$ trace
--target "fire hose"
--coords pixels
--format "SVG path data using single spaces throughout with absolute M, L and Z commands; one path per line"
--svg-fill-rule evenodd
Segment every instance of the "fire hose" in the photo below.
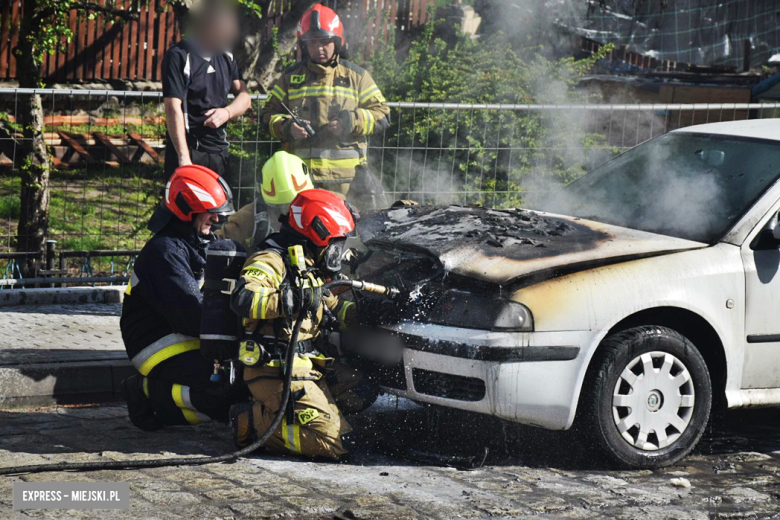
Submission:
M 306 312 L 300 312 L 295 322 L 287 348 L 285 359 L 286 372 L 283 384 L 282 397 L 278 411 L 272 423 L 259 439 L 247 447 L 224 455 L 193 458 L 186 458 L 182 457 L 163 459 L 88 462 L 70 463 L 65 462 L 35 465 L 4 467 L 0 468 L 0 476 L 25 473 L 55 472 L 66 471 L 88 471 L 150 468 L 170 466 L 191 466 L 234 461 L 253 452 L 262 447 L 278 428 L 284 416 L 291 393 L 292 369 L 299 332 L 306 315 Z M 328 289 L 338 286 L 346 286 L 391 297 L 399 295 L 398 289 L 365 282 L 350 280 L 337 280 L 325 284 L 323 289 Z

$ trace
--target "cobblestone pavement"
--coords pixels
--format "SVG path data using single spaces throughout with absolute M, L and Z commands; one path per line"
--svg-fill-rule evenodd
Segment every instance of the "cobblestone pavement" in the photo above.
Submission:
M 121 304 L 70 304 L 68 305 L 51 305 L 4 307 L 0 313 L 0 365 L 59 361 L 79 361 L 99 359 L 126 359 L 119 327 Z
M 377 405 L 353 421 L 371 442 L 360 445 L 350 461 L 338 464 L 261 454 L 232 464 L 85 473 L 53 473 L 0 478 L 0 517 L 26 518 L 299 518 L 380 519 L 519 518 L 541 516 L 556 518 L 676 519 L 751 518 L 780 518 L 780 419 L 775 411 L 731 413 L 717 430 L 709 433 L 696 453 L 674 467 L 658 471 L 606 471 L 566 434 L 515 428 L 479 417 L 459 415 L 385 398 Z M 144 433 L 131 427 L 122 405 L 6 411 L 0 414 L 0 466 L 67 460 L 71 461 L 180 456 L 215 455 L 231 450 L 226 426 L 209 424 L 191 428 L 172 428 L 153 433 Z M 128 481 L 131 487 L 130 509 L 125 511 L 11 511 L 11 482 L 23 481 Z M 468 470 L 442 465 L 444 457 L 460 466 L 467 460 L 486 461 L 483 467 Z M 673 478 L 688 479 L 674 485 Z
M 65 518 L 336 518 L 340 519 L 469 518 L 518 518 L 540 516 L 556 518 L 683 519 L 747 518 L 752 519 L 780 518 L 780 413 L 774 410 L 731 413 L 706 436 L 697 451 L 677 466 L 658 471 L 607 471 L 568 433 L 547 432 L 505 424 L 483 416 L 460 414 L 385 397 L 366 413 L 349 419 L 364 434 L 351 459 L 339 465 L 263 454 L 231 464 L 88 473 L 51 473 L 0 478 L 0 518 L 16 517 Z M 232 450 L 226 426 L 216 424 L 146 433 L 131 427 L 122 405 L 0 411 L 0 466 L 62 461 L 214 455 Z M 0 312 L 0 364 L 125 358 L 118 329 L 119 304 L 9 307 Z M 17 481 L 128 481 L 131 487 L 131 508 L 127 511 L 11 511 L 11 485 Z

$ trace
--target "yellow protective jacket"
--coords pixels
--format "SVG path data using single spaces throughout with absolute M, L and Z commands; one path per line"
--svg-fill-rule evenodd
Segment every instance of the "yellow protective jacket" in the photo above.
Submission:
M 215 235 L 220 239 L 234 240 L 240 243 L 250 252 L 258 238 L 261 243 L 271 231 L 268 221 L 267 214 L 260 215 L 257 209 L 257 200 L 255 203 L 242 206 L 237 212 L 230 216 L 222 228 L 216 231 Z M 256 234 L 262 235 L 256 238 Z M 261 221 L 264 217 L 266 222 Z
M 235 213 L 231 215 L 223 227 L 215 232 L 217 238 L 237 241 L 243 245 L 247 252 L 251 254 L 257 251 L 267 237 L 272 233 L 279 230 L 280 226 L 279 217 L 288 208 L 279 206 L 266 204 L 261 198 L 257 198 L 253 203 L 244 205 Z
M 269 97 L 260 114 L 263 123 L 272 136 L 284 141 L 286 150 L 302 158 L 311 169 L 316 186 L 345 193 L 358 165 L 365 164 L 367 151 L 367 136 L 384 130 L 390 125 L 390 110 L 381 92 L 367 71 L 346 60 L 337 58 L 331 65 L 320 65 L 307 60 L 288 68 L 272 89 Z M 308 120 L 317 134 L 314 138 L 292 140 L 287 130 L 290 117 L 282 102 L 300 119 Z M 336 119 L 344 129 L 337 136 L 324 126 Z
M 281 253 L 274 249 L 264 249 L 249 257 L 242 270 L 241 277 L 232 296 L 231 307 L 243 320 L 245 328 L 252 333 L 260 326 L 259 332 L 264 335 L 275 336 L 273 321 L 282 318 L 282 325 L 279 332 L 279 339 L 286 341 L 290 339 L 292 331 L 283 311 L 280 287 L 286 276 L 286 265 Z M 298 337 L 299 342 L 320 337 L 324 314 L 323 304 L 338 318 L 342 326 L 357 321 L 354 304 L 328 293 L 323 295 L 322 304 L 311 316 L 303 321 Z M 312 265 L 312 261 L 307 257 L 307 264 Z M 323 283 L 320 279 L 314 283 Z

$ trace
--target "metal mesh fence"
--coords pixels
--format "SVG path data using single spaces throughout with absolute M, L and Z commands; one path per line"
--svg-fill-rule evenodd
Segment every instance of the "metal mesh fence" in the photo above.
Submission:
M 670 1 L 634 0 L 605 0 L 590 3 L 583 17 L 573 3 L 567 2 L 570 11 L 579 13 L 570 20 L 565 20 L 565 24 L 580 34 L 599 42 L 630 46 L 633 51 L 653 56 L 659 59 L 703 65 L 726 65 L 740 68 L 750 64 L 757 65 L 765 63 L 780 50 L 780 28 L 777 23 L 778 7 L 776 0 L 678 0 Z
M 424 203 L 481 204 L 487 206 L 518 206 L 530 191 L 543 189 L 547 181 L 568 183 L 623 150 L 674 129 L 702 123 L 780 116 L 780 104 L 632 105 L 492 105 L 416 103 L 391 103 L 391 126 L 386 132 L 370 137 L 368 158 L 370 171 L 383 182 L 389 200 L 412 199 Z M 149 237 L 146 221 L 162 195 L 165 130 L 162 97 L 159 92 L 0 89 L 0 273 L 5 278 L 17 278 L 16 262 L 7 257 L 15 250 L 20 207 L 20 171 L 25 136 L 19 116 L 26 97 L 39 94 L 44 112 L 45 138 L 52 159 L 49 239 L 57 241 L 57 251 L 78 251 L 82 254 L 65 253 L 55 265 L 57 274 L 69 276 L 123 274 L 132 263 L 132 251 L 138 250 Z M 257 115 L 265 97 L 255 95 L 253 109 L 228 126 L 232 169 L 228 179 L 239 207 L 254 200 L 256 182 L 266 159 L 282 146 L 265 132 Z M 89 250 L 103 253 L 88 255 Z

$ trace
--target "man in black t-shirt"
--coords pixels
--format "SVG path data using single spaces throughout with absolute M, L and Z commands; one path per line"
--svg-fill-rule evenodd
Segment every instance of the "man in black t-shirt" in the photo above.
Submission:
M 229 120 L 240 116 L 251 106 L 251 99 L 232 54 L 227 51 L 235 43 L 238 33 L 238 14 L 234 5 L 225 0 L 201 0 L 191 12 L 191 36 L 175 44 L 166 52 L 163 62 L 163 90 L 166 115 L 167 139 L 165 162 L 166 175 L 169 179 L 176 167 L 192 164 L 205 166 L 224 177 L 228 172 L 228 144 L 225 126 Z M 228 93 L 236 95 L 234 101 L 227 106 Z

